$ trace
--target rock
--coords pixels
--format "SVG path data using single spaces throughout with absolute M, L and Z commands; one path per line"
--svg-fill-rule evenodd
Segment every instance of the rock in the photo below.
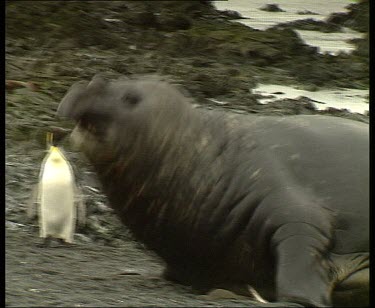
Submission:
M 26 225 L 19 223 L 18 223 L 11 221 L 6 220 L 6 228 L 10 229 L 11 230 L 16 230 L 24 228 L 26 228 Z
M 85 235 L 80 233 L 76 233 L 75 235 L 75 239 L 77 243 L 81 244 L 81 243 L 83 244 L 88 243 L 92 243 L 92 239 Z
M 225 16 L 228 20 L 244 19 L 248 19 L 244 17 L 238 12 L 233 10 L 223 10 L 225 11 L 220 11 L 221 15 Z
M 338 109 L 333 107 L 329 107 L 329 108 L 320 111 L 319 113 L 323 114 L 327 114 L 350 119 L 363 122 L 365 123 L 369 123 L 369 115 L 365 113 L 366 114 L 355 113 L 351 113 L 348 109 L 342 108 L 344 109 Z
M 206 300 L 228 299 L 237 299 L 246 298 L 246 297 L 239 295 L 236 294 L 231 291 L 224 289 L 215 289 L 204 295 L 200 295 L 199 298 Z
M 344 24 L 344 23 L 347 19 L 347 14 L 342 12 L 338 13 L 333 13 L 327 18 L 327 22 L 338 24 Z
M 361 32 L 369 32 L 369 0 L 362 0 L 357 3 L 353 3 L 347 6 L 348 12 L 346 13 L 333 13 L 327 18 L 327 22 L 338 24 L 342 26 L 348 27 L 354 30 Z
M 314 31 L 318 31 L 326 33 L 337 32 L 341 32 L 341 26 L 337 24 L 330 22 L 320 21 L 310 18 L 307 19 L 297 20 L 289 22 L 284 23 L 280 23 L 273 27 L 271 28 L 279 29 L 283 29 L 287 28 L 294 29 L 305 30 Z
M 312 114 L 316 113 L 316 109 L 315 105 L 313 101 L 307 97 L 299 97 L 295 99 L 282 99 L 278 100 L 262 105 L 258 105 L 258 109 L 263 110 L 266 114 L 267 112 L 287 115 L 300 114 Z
M 320 15 L 319 13 L 313 12 L 309 10 L 305 10 L 301 11 L 298 11 L 297 14 L 302 15 Z
M 270 12 L 284 12 L 286 11 L 282 9 L 276 4 L 266 4 L 266 5 L 260 8 L 260 10 Z

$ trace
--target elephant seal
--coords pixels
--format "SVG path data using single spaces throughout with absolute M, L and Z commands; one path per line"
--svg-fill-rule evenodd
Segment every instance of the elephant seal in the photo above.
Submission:
M 193 108 L 186 97 L 171 84 L 150 78 L 122 80 L 107 80 L 97 74 L 90 82 L 77 82 L 70 88 L 58 107 L 57 116 L 73 119 L 77 125 L 71 137 L 92 163 L 111 205 L 122 221 L 134 234 L 137 239 L 156 252 L 166 261 L 165 278 L 205 289 L 227 282 L 250 284 L 267 300 L 291 302 L 309 306 L 356 305 L 368 304 L 369 288 L 369 137 L 367 124 L 345 119 L 319 115 L 278 117 L 271 116 L 233 115 L 223 112 Z
M 53 145 L 49 150 L 43 161 L 39 177 L 39 183 L 34 189 L 34 195 L 28 209 L 28 216 L 31 218 L 36 215 L 35 204 L 35 200 L 38 205 L 39 227 L 39 234 L 44 240 L 43 246 L 48 245 L 51 239 L 58 239 L 64 243 L 73 243 L 77 216 L 79 223 L 83 224 L 85 219 L 85 207 L 80 196 L 78 188 L 75 183 L 74 174 L 71 166 L 60 149 Z

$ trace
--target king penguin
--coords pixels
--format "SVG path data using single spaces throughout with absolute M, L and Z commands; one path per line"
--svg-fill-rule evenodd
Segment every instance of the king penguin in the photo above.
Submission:
M 39 178 L 39 182 L 36 188 L 36 200 L 38 205 L 39 227 L 39 236 L 45 239 L 45 245 L 52 238 L 61 240 L 66 243 L 73 243 L 77 217 L 80 223 L 84 223 L 85 215 L 85 208 L 81 198 L 78 188 L 75 183 L 75 179 L 72 167 L 58 146 L 51 145 L 49 150 L 42 163 Z M 29 217 L 35 216 L 36 212 L 35 209 L 29 209 Z

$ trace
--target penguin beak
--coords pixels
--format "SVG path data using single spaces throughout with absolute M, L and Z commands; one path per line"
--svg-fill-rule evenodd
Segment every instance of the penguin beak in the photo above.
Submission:
M 72 129 L 68 129 L 59 127 L 52 127 L 51 126 L 50 131 L 53 135 L 53 144 L 56 145 L 63 141 L 72 131 Z

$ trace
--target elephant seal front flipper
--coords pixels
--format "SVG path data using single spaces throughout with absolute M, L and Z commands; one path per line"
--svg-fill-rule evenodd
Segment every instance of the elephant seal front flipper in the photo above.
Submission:
M 328 268 L 322 254 L 320 256 L 318 251 L 323 247 L 322 243 L 317 240 L 313 233 L 309 234 L 307 232 L 304 234 L 291 236 L 278 243 L 275 251 L 278 267 L 276 275 L 276 283 L 278 287 L 277 296 L 278 300 L 285 300 L 295 302 L 309 306 L 329 306 L 330 302 L 330 295 L 332 287 L 330 280 Z

